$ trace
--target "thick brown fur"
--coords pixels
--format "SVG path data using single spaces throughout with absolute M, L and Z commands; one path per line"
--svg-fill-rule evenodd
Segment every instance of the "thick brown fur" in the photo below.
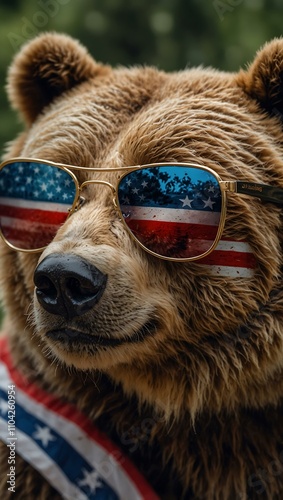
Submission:
M 213 275 L 202 263 L 170 263 L 149 255 L 136 245 L 126 232 L 114 208 L 109 188 L 93 185 L 83 192 L 88 202 L 64 224 L 53 241 L 40 256 L 16 252 L 1 244 L 1 289 L 7 314 L 5 328 L 9 336 L 14 361 L 23 372 L 45 388 L 74 403 L 104 430 L 133 460 L 162 498 L 220 500 L 283 499 L 283 302 L 282 279 L 282 208 L 253 198 L 230 194 L 224 235 L 248 241 L 258 262 L 254 278 L 236 278 Z M 77 42 L 63 35 L 45 34 L 27 44 L 16 57 L 9 72 L 8 91 L 12 105 L 23 115 L 26 131 L 8 147 L 4 158 L 19 156 L 37 158 L 80 166 L 111 167 L 175 161 L 198 163 L 213 168 L 224 180 L 239 179 L 283 187 L 283 138 L 281 114 L 283 107 L 283 39 L 277 39 L 265 45 L 247 70 L 232 74 L 200 68 L 169 74 L 147 67 L 112 69 L 95 62 Z M 108 276 L 107 287 L 99 303 L 89 312 L 72 322 L 88 333 L 129 339 L 147 323 L 149 330 L 139 341 L 105 349 L 81 347 L 72 352 L 46 338 L 45 333 L 58 325 L 58 317 L 43 310 L 34 296 L 33 274 L 38 262 L 53 252 L 75 254 L 87 259 Z M 59 497 L 38 474 L 19 458 L 17 465 L 17 498 L 46 499 Z M 5 474 L 0 485 L 1 498 L 9 499 Z M 1 472 L 8 466 L 4 444 L 1 449 Z M 104 173 L 98 177 L 113 182 L 116 174 Z M 78 173 L 79 179 L 91 178 L 94 174 Z

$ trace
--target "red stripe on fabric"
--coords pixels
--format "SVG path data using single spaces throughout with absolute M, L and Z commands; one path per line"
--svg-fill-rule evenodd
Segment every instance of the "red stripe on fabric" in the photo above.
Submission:
M 91 438 L 109 453 L 119 464 L 124 470 L 143 496 L 145 500 L 160 500 L 151 487 L 129 459 L 122 452 L 119 447 L 113 444 L 106 435 L 96 428 L 94 424 L 82 413 L 78 411 L 76 407 L 69 403 L 64 403 L 56 397 L 46 392 L 30 381 L 21 373 L 17 369 L 13 364 L 9 351 L 8 345 L 8 341 L 6 337 L 0 337 L 0 358 L 2 358 L 8 368 L 11 378 L 20 389 L 33 399 L 59 415 L 63 416 L 78 426 Z

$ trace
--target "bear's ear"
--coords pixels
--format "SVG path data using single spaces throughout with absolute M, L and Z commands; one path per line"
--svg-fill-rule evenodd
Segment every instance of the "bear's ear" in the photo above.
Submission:
M 264 109 L 271 114 L 275 114 L 283 120 L 283 38 L 279 38 L 265 44 L 261 50 L 257 54 L 253 62 L 250 66 L 247 71 L 241 71 L 238 76 L 238 82 L 250 96 L 258 101 Z
M 43 109 L 47 105 L 56 97 L 80 83 L 98 75 L 102 75 L 110 71 L 109 67 L 96 63 L 83 47 L 75 40 L 68 36 L 54 33 L 46 33 L 25 44 L 12 63 L 8 75 L 7 92 L 12 106 L 20 112 L 27 124 L 31 124 Z

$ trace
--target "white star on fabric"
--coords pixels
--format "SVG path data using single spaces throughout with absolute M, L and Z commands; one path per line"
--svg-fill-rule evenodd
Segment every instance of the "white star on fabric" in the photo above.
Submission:
M 56 439 L 56 437 L 52 435 L 49 427 L 45 426 L 46 427 L 42 427 L 38 424 L 36 425 L 37 429 L 33 434 L 33 438 L 37 439 L 35 440 L 41 441 L 44 447 L 47 447 L 49 443 L 49 441 L 55 441 Z
M 91 492 L 91 493 L 95 493 L 97 489 L 98 488 L 102 488 L 103 484 L 100 479 L 99 476 L 98 472 L 94 470 L 90 471 L 90 472 L 85 469 L 83 469 L 84 478 L 79 481 L 78 484 L 80 486 L 88 486 Z
M 0 413 L 5 416 L 8 411 L 8 402 L 3 400 L 0 400 Z
M 188 206 L 190 208 L 191 208 L 191 204 L 193 201 L 193 199 L 190 200 L 187 195 L 186 195 L 185 199 L 178 199 L 184 204 L 182 205 L 183 207 Z
M 213 210 L 213 204 L 215 204 L 215 202 L 211 200 L 210 196 L 208 199 L 209 200 L 202 200 L 204 204 L 204 208 L 208 207 L 212 209 L 210 210 Z

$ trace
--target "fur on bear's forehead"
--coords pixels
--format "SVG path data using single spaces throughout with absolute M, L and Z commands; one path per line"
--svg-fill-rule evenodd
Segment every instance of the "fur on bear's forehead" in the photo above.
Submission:
M 238 173 L 250 164 L 254 170 L 254 162 L 262 157 L 264 164 L 266 157 L 264 151 L 268 148 L 268 168 L 257 168 L 257 172 L 264 177 L 270 167 L 272 176 L 278 176 L 278 167 L 272 168 L 273 163 L 278 165 L 278 141 L 282 141 L 282 132 L 261 110 L 268 110 L 280 117 L 281 107 L 279 80 L 282 69 L 281 40 L 274 40 L 259 53 L 248 71 L 232 74 L 209 69 L 195 68 L 171 74 L 145 67 L 114 69 L 96 62 L 79 43 L 64 35 L 45 34 L 25 46 L 15 58 L 9 73 L 8 92 L 13 105 L 18 109 L 28 124 L 33 124 L 31 132 L 23 150 L 19 150 L 17 154 L 37 156 L 64 162 L 87 165 L 93 161 L 103 163 L 107 154 L 117 150 L 125 165 L 171 160 L 208 162 L 212 160 L 215 165 L 225 165 Z M 68 162 L 67 153 L 73 157 Z
M 75 165 L 96 166 L 105 166 L 105 159 L 113 156 L 114 160 L 106 166 L 124 166 L 149 163 L 157 161 L 193 161 L 218 169 L 223 173 L 227 166 L 230 177 L 234 172 L 255 177 L 252 160 L 261 163 L 262 152 L 269 146 L 271 158 L 275 153 L 270 146 L 270 137 L 264 141 L 263 131 L 268 130 L 268 126 L 258 114 L 258 106 L 246 97 L 241 89 L 235 85 L 233 78 L 229 74 L 224 78 L 221 73 L 199 69 L 166 75 L 151 69 L 114 70 L 109 76 L 103 78 L 99 85 L 93 81 L 83 83 L 56 99 L 34 123 L 28 138 L 20 154 L 24 156 L 42 158 Z M 261 181 L 268 181 L 268 171 L 263 168 L 261 172 Z

